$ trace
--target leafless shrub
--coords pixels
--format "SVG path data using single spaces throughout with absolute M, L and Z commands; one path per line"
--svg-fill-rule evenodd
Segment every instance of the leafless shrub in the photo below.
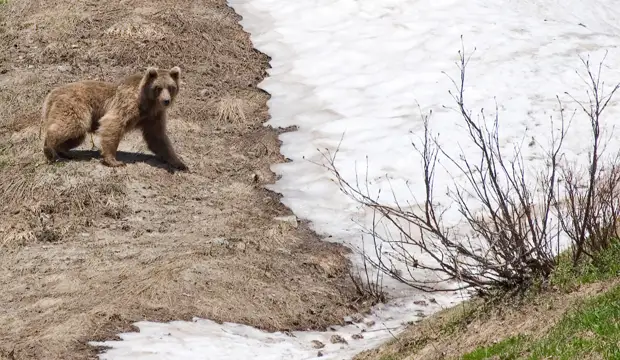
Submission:
M 361 250 L 362 260 L 362 268 L 360 269 L 350 270 L 349 275 L 353 283 L 360 298 L 372 300 L 372 305 L 380 303 L 387 301 L 387 295 L 383 286 L 383 272 L 379 271 L 373 271 L 369 263 L 365 250 Z
M 620 183 L 619 153 L 607 159 L 603 156 L 607 143 L 602 141 L 603 130 L 601 126 L 601 116 L 620 86 L 620 84 L 615 85 L 608 94 L 604 94 L 604 83 L 601 79 L 601 72 L 603 60 L 599 65 L 596 73 L 592 72 L 589 60 L 581 59 L 587 70 L 587 78 L 583 79 L 587 87 L 588 103 L 584 103 L 573 98 L 590 123 L 592 134 L 592 142 L 587 169 L 581 169 L 571 164 L 564 164 L 562 171 L 564 182 L 561 201 L 558 201 L 558 212 L 562 229 L 572 241 L 573 249 L 573 261 L 575 266 L 585 254 L 590 257 L 597 252 L 608 247 L 612 238 L 618 238 L 617 222 L 620 217 L 620 195 L 618 187 Z
M 372 225 L 365 231 L 373 241 L 376 256 L 364 255 L 365 261 L 391 277 L 414 288 L 426 291 L 475 289 L 483 294 L 490 289 L 520 290 L 529 287 L 535 280 L 548 277 L 554 268 L 561 238 L 567 238 L 571 241 L 575 262 L 590 249 L 596 250 L 607 245 L 611 236 L 615 234 L 619 207 L 617 156 L 602 166 L 601 155 L 604 149 L 600 126 L 601 115 L 618 87 L 614 87 L 610 94 L 604 96 L 599 70 L 596 76 L 590 71 L 590 61 L 583 61 L 588 70 L 590 102 L 585 105 L 578 102 L 592 124 L 593 143 L 586 175 L 574 164 L 568 163 L 564 157 L 563 145 L 567 131 L 576 114 L 567 120 L 560 98 L 559 131 L 551 129 L 551 142 L 546 148 L 546 167 L 535 171 L 534 181 L 528 180 L 520 145 L 514 147 L 514 157 L 503 153 L 499 137 L 499 118 L 497 104 L 494 118 L 488 118 L 483 109 L 475 119 L 464 100 L 465 70 L 469 61 L 463 48 L 459 53 L 460 80 L 451 79 L 457 91 L 450 92 L 457 106 L 456 110 L 463 122 L 468 136 L 478 153 L 478 157 L 466 156 L 462 149 L 459 156 L 449 155 L 429 129 L 429 115 L 423 115 L 424 135 L 420 142 L 412 144 L 422 160 L 422 173 L 425 197 L 417 200 L 412 190 L 413 202 L 402 202 L 392 190 L 396 206 L 383 204 L 370 192 L 368 179 L 361 180 L 357 175 L 354 183 L 345 180 L 335 165 L 337 152 L 323 152 L 324 166 L 332 173 L 342 192 L 373 212 Z M 446 192 L 452 203 L 446 207 L 437 201 L 435 177 L 437 165 L 444 165 L 441 159 L 457 168 L 458 176 L 451 175 L 453 186 Z M 458 224 L 449 224 L 444 217 L 451 206 L 455 206 L 463 221 Z M 398 236 L 394 236 L 388 231 L 378 231 L 379 223 L 394 228 Z M 383 247 L 390 247 L 391 253 L 386 255 Z M 438 278 L 432 279 L 428 274 L 433 274 Z M 406 270 L 399 270 L 397 264 Z

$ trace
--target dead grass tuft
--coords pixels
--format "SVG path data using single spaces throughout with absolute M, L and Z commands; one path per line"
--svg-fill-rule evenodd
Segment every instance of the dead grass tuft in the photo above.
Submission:
M 244 109 L 245 105 L 244 100 L 232 97 L 233 96 L 227 96 L 220 99 L 217 103 L 218 112 L 217 121 L 219 125 L 229 124 L 238 125 L 243 124 L 247 124 L 247 120 Z
M 156 24 L 146 22 L 141 16 L 132 16 L 131 18 L 117 22 L 113 25 L 106 30 L 105 29 L 105 34 L 113 37 L 140 40 L 164 40 L 166 36 L 164 35 L 171 32 L 165 27 L 159 26 Z

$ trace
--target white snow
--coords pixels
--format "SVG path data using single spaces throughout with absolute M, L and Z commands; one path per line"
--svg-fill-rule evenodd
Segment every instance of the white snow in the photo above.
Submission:
M 620 0 L 570 0 L 562 1 L 496 0 L 229 0 L 230 5 L 243 17 L 241 24 L 250 34 L 256 48 L 272 57 L 270 75 L 259 86 L 271 94 L 269 125 L 276 127 L 298 126 L 298 131 L 281 134 L 282 154 L 294 161 L 272 166 L 281 179 L 271 188 L 284 195 L 283 201 L 298 217 L 310 220 L 318 233 L 354 247 L 360 247 L 360 230 L 352 221 L 367 222 L 370 216 L 339 191 L 326 170 L 311 162 L 322 162 L 317 148 L 335 150 L 345 132 L 337 164 L 345 178 L 353 180 L 357 169 L 364 176 L 366 156 L 369 160 L 368 178 L 372 180 L 372 191 L 383 189 L 382 202 L 393 203 L 385 175 L 389 176 L 400 202 L 413 199 L 403 182 L 409 180 L 415 195 L 420 196 L 420 164 L 410 143 L 421 135 L 422 127 L 418 103 L 424 112 L 433 109 L 432 126 L 452 152 L 460 145 L 468 155 L 472 150 L 465 137 L 458 114 L 444 108 L 455 104 L 447 91 L 454 88 L 444 73 L 458 78 L 458 69 L 454 66 L 463 34 L 466 51 L 477 48 L 467 69 L 466 100 L 471 110 L 487 109 L 492 112 L 496 96 L 500 112 L 501 138 L 508 152 L 514 143 L 534 138 L 544 145 L 548 139 L 550 116 L 557 116 L 557 94 L 569 108 L 575 108 L 564 92 L 585 100 L 584 83 L 575 70 L 584 71 L 578 55 L 590 56 L 595 66 L 609 50 L 603 75 L 608 84 L 620 81 Z M 121 334 L 122 340 L 95 344 L 110 346 L 100 359 L 314 359 L 318 351 L 311 346 L 312 339 L 326 343 L 322 359 L 350 359 L 355 354 L 379 344 L 404 329 L 403 323 L 463 300 L 463 294 L 447 293 L 432 295 L 438 303 L 427 306 L 416 305 L 414 301 L 431 298 L 386 279 L 386 285 L 395 299 L 387 305 L 377 307 L 368 319 L 376 322 L 375 326 L 351 325 L 326 332 L 295 332 L 293 337 L 279 333 L 267 333 L 239 324 L 218 324 L 205 320 L 164 324 L 144 322 L 136 323 L 141 332 Z M 571 126 L 565 149 L 582 160 L 590 128 L 583 117 L 578 117 Z M 525 146 L 524 157 L 533 166 L 543 166 L 539 149 Z M 605 119 L 611 125 L 616 124 L 620 109 L 615 102 L 608 108 Z M 348 340 L 348 345 L 329 343 L 329 337 L 336 332 Z M 450 185 L 449 176 L 438 176 L 438 189 Z M 350 339 L 366 327 L 363 340 Z M 618 142 L 611 142 L 609 151 L 617 150 Z

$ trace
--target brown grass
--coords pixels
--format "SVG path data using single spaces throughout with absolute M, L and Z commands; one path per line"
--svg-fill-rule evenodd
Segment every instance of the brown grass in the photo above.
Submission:
M 248 120 L 245 114 L 247 110 L 246 109 L 247 107 L 243 99 L 237 98 L 230 96 L 225 96 L 217 101 L 216 105 L 218 110 L 217 122 L 220 126 L 224 126 L 227 124 L 239 125 L 242 124 L 247 124 Z
M 282 161 L 276 131 L 261 125 L 267 119 L 266 94 L 255 87 L 266 74 L 269 59 L 255 50 L 238 24 L 239 17 L 220 0 L 160 1 L 22 0 L 0 5 L 0 123 L 0 339 L 0 354 L 14 351 L 15 359 L 93 359 L 95 351 L 87 341 L 111 339 L 119 332 L 131 330 L 130 323 L 142 320 L 165 321 L 198 317 L 249 324 L 268 330 L 319 329 L 342 320 L 342 316 L 365 309 L 347 276 L 348 266 L 344 248 L 320 241 L 302 222 L 298 227 L 273 219 L 291 213 L 263 185 L 276 179 L 268 166 Z M 147 152 L 139 134 L 131 134 L 121 144 L 121 159 L 131 163 L 124 169 L 110 169 L 100 165 L 89 138 L 81 148 L 84 160 L 45 165 L 39 137 L 39 110 L 45 94 L 55 85 L 81 79 L 115 80 L 151 65 L 167 68 L 177 65 L 183 69 L 181 93 L 170 115 L 170 134 L 176 148 L 193 172 L 171 174 Z

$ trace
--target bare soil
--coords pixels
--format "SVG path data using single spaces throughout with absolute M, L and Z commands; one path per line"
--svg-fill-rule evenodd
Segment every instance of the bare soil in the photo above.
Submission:
M 369 307 L 358 296 L 348 276 L 347 249 L 322 241 L 303 224 L 274 219 L 292 213 L 262 186 L 277 180 L 268 166 L 285 160 L 280 156 L 276 130 L 261 125 L 268 119 L 266 102 L 270 96 L 256 87 L 266 74 L 269 59 L 254 49 L 237 22 L 241 19 L 221 0 L 96 1 L 92 0 L 14 0 L 0 5 L 0 228 L 0 353 L 13 353 L 15 359 L 95 359 L 97 350 L 86 342 L 113 339 L 117 333 L 132 330 L 131 323 L 142 320 L 166 321 L 199 317 L 247 324 L 268 330 L 319 329 L 342 322 L 342 317 Z M 170 115 L 169 132 L 175 147 L 192 172 L 176 174 L 151 156 L 138 133 L 129 135 L 121 144 L 119 160 L 130 162 L 125 168 L 107 168 L 99 163 L 96 137 L 79 148 L 80 159 L 46 165 L 39 136 L 40 108 L 45 95 L 56 85 L 83 79 L 115 80 L 143 69 L 150 65 L 167 68 L 177 65 L 182 68 L 182 89 Z
M 572 308 L 579 302 L 602 293 L 616 286 L 620 281 L 614 280 L 605 282 L 583 285 L 573 292 L 550 291 L 531 297 L 518 300 L 512 299 L 503 301 L 499 304 L 485 305 L 478 298 L 440 312 L 410 327 L 404 332 L 391 341 L 375 349 L 358 354 L 353 360 L 426 360 L 457 359 L 481 346 L 487 346 L 519 334 L 535 337 L 543 336 Z

